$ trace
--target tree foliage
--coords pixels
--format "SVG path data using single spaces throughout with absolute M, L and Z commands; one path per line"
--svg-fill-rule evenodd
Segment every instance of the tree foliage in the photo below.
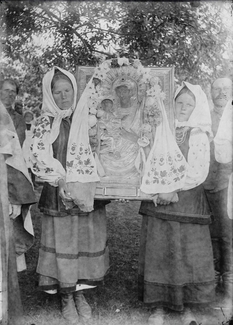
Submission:
M 116 21 L 115 17 L 121 16 L 120 11 L 117 12 L 117 7 L 108 2 L 96 2 L 58 1 L 47 2 L 43 1 L 17 1 L 7 1 L 2 12 L 5 16 L 5 22 L 4 26 L 5 32 L 5 40 L 6 44 L 5 49 L 6 54 L 12 58 L 21 60 L 22 56 L 29 58 L 35 57 L 37 52 L 41 52 L 40 61 L 48 65 L 60 64 L 64 67 L 79 65 L 94 65 L 98 60 L 98 54 L 102 53 L 99 47 L 107 47 L 110 40 L 114 41 L 115 37 L 113 35 L 109 36 L 109 31 L 110 25 L 106 30 L 102 28 L 103 23 L 112 24 Z M 42 44 L 37 44 L 37 48 L 32 43 L 33 37 L 43 35 L 43 39 L 41 43 L 46 43 L 46 47 L 41 51 Z M 103 54 L 111 55 L 107 52 Z
M 193 6 L 190 2 L 149 2 L 145 3 L 139 3 L 136 7 L 133 3 L 125 4 L 128 15 L 123 21 L 120 30 L 122 34 L 120 45 L 127 46 L 129 55 L 138 55 L 146 65 L 167 66 L 174 65 L 176 69 L 176 74 L 179 79 L 187 79 L 193 82 L 197 82 L 200 78 L 206 82 L 212 78 L 217 77 L 220 73 L 224 74 L 229 68 L 229 60 L 223 60 L 223 53 L 227 51 L 229 36 L 229 29 L 223 23 L 223 12 L 231 7 L 229 3 L 212 3 L 205 2 L 201 3 L 197 6 Z
M 109 34 L 109 31 L 121 15 L 118 7 L 110 3 L 96 2 L 58 1 L 3 1 L 1 5 L 2 39 L 3 47 L 2 47 L 5 57 L 2 63 L 2 74 L 6 76 L 12 75 L 13 69 L 16 78 L 20 80 L 21 86 L 21 93 L 26 91 L 34 96 L 38 89 L 38 85 L 41 86 L 41 80 L 43 75 L 51 66 L 56 65 L 69 70 L 75 70 L 76 65 L 84 65 L 95 66 L 100 59 L 101 55 L 111 56 L 107 49 L 110 41 L 114 42 L 116 36 Z M 106 29 L 102 28 L 105 23 Z M 37 97 L 41 94 L 37 93 Z
M 207 83 L 213 78 L 225 73 L 232 68 L 232 63 L 229 58 L 224 58 L 224 53 L 232 53 L 232 23 L 227 25 L 224 17 L 230 17 L 231 1 L 201 2 L 170 2 L 84 1 L 49 1 L 30 0 L 26 1 L 2 1 L 0 9 L 0 19 L 2 27 L 1 41 L 5 60 L 2 69 L 3 74 L 9 74 L 9 66 L 14 67 L 16 74 L 23 83 L 23 89 L 35 95 L 39 90 L 42 76 L 51 66 L 56 65 L 73 71 L 77 65 L 85 65 L 94 66 L 103 58 L 110 58 L 115 55 L 123 55 L 140 59 L 144 65 L 163 66 L 174 66 L 177 79 L 195 82 Z

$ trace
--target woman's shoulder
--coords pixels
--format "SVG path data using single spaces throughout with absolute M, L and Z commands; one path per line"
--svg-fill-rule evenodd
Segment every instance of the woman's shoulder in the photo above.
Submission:
M 209 142 L 209 137 L 208 133 L 199 128 L 192 128 L 190 132 L 189 142 L 190 146 L 197 145 L 197 146 L 201 145 L 205 145 L 206 146 Z
M 190 134 L 192 136 L 197 136 L 204 137 L 209 136 L 206 134 L 208 133 L 204 131 L 200 128 L 196 127 L 192 128 L 191 127 Z

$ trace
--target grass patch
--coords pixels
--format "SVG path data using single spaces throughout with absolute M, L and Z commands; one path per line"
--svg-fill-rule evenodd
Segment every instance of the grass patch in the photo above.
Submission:
M 92 325 L 146 325 L 150 314 L 150 310 L 144 306 L 142 302 L 138 301 L 137 292 L 137 278 L 138 262 L 139 244 L 141 221 L 142 217 L 138 214 L 140 202 L 133 201 L 128 203 L 111 202 L 107 207 L 108 238 L 110 253 L 110 271 L 106 277 L 104 285 L 90 290 L 85 290 L 85 295 L 93 310 L 93 318 Z M 36 268 L 37 262 L 41 228 L 41 214 L 35 204 L 32 209 L 32 216 L 35 233 L 35 242 L 33 246 L 26 255 L 26 259 L 28 267 L 26 271 L 19 273 L 19 279 L 23 304 L 25 313 L 23 325 L 68 325 L 62 318 L 60 311 L 60 301 L 58 295 L 50 295 L 37 290 L 36 286 L 37 280 Z M 220 312 L 207 316 L 205 310 L 199 310 L 199 324 L 206 325 L 222 325 L 229 324 L 229 317 L 225 316 Z M 180 321 L 175 319 L 168 315 L 165 325 L 181 325 Z M 37 197 L 39 198 L 41 187 L 37 187 Z

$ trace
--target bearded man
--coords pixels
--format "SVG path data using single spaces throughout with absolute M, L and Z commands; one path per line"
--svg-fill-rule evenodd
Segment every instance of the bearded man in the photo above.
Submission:
M 216 161 L 214 154 L 214 141 L 212 141 L 210 145 L 211 149 L 209 174 L 204 184 L 212 215 L 212 223 L 210 227 L 213 249 L 215 265 L 216 279 L 216 288 L 222 287 L 224 296 L 222 307 L 230 306 L 232 302 L 230 298 L 232 293 L 233 276 L 232 257 L 232 220 L 228 218 L 227 207 L 227 194 L 230 175 L 232 171 L 232 162 L 223 164 Z M 214 105 L 214 107 L 211 113 L 212 121 L 212 130 L 214 137 L 218 130 L 220 120 L 222 116 L 225 107 L 229 100 L 232 100 L 232 81 L 228 78 L 218 78 L 212 83 L 211 90 L 211 94 Z

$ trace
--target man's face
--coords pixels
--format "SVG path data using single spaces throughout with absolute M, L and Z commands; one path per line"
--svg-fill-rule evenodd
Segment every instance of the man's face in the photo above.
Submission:
M 232 95 L 232 82 L 230 79 L 226 78 L 218 78 L 220 79 L 216 79 L 212 86 L 211 93 L 213 102 L 215 106 L 215 107 L 224 108 L 231 97 Z
M 5 107 L 7 108 L 12 107 L 15 101 L 17 95 L 16 86 L 6 81 L 7 82 L 4 82 L 1 91 L 0 89 L 0 94 L 1 100 Z

